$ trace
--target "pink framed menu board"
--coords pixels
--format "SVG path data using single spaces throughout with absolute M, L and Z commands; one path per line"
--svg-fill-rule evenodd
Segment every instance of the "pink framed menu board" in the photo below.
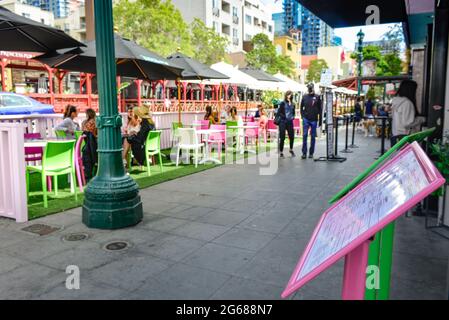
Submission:
M 396 156 L 375 172 L 360 185 L 335 204 L 323 214 L 282 296 L 284 299 L 307 283 L 340 259 L 359 249 L 363 245 L 379 231 L 410 209 L 427 196 L 443 185 L 445 181 L 416 141 L 405 148 Z M 358 269 L 362 271 L 361 279 L 365 279 L 366 260 L 365 265 Z M 345 268 L 345 277 L 354 277 Z

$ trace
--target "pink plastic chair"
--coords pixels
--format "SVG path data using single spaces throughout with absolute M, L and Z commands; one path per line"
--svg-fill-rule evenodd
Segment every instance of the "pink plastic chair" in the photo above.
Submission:
M 255 128 L 257 129 L 249 129 L 245 130 L 245 141 L 248 145 L 250 140 L 254 140 L 257 146 L 258 142 L 259 136 L 259 128 Z M 258 126 L 258 123 L 254 122 L 249 122 L 245 125 L 250 126 Z
M 25 162 L 28 162 L 41 161 L 42 159 L 44 148 L 40 147 L 25 147 Z M 29 134 L 24 134 L 24 139 L 27 140 L 36 139 L 40 139 L 42 138 L 40 133 L 27 133 Z M 52 181 L 50 176 L 48 176 L 47 179 L 47 187 L 49 192 L 53 191 L 52 190 Z
M 255 117 L 253 116 L 243 116 L 242 118 L 244 122 L 249 122 L 247 123 L 255 122 Z
M 275 124 L 273 119 L 269 119 L 267 123 L 267 130 L 270 136 L 270 141 L 272 135 L 278 135 L 278 128 Z
M 210 129 L 219 130 L 223 130 L 223 132 L 210 134 L 209 137 L 208 143 L 211 151 L 213 145 L 216 144 L 218 149 L 218 156 L 220 160 L 221 158 L 221 154 L 223 143 L 225 146 L 225 153 L 227 148 L 226 139 L 226 125 L 211 125 Z
M 294 130 L 298 136 L 301 136 L 301 130 L 300 119 L 298 118 L 294 119 L 293 122 Z
M 41 147 L 25 147 L 25 160 L 26 162 L 37 161 L 41 161 L 42 159 L 43 152 L 43 148 Z M 24 134 L 25 141 L 26 140 L 37 139 L 41 139 L 41 134 L 39 133 L 33 133 L 29 134 Z
M 200 121 L 201 125 L 201 130 L 205 130 L 209 129 L 210 124 L 209 120 L 202 120 Z
M 81 135 L 78 140 L 75 146 L 75 155 L 74 153 L 75 159 L 75 168 L 77 176 L 78 183 L 80 190 L 80 192 L 83 192 L 83 186 L 87 184 L 86 183 L 84 172 L 84 167 L 82 159 L 81 147 L 86 137 L 85 135 Z

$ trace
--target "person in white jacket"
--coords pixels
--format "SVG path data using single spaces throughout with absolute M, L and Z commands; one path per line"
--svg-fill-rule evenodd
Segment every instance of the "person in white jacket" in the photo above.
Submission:
M 412 80 L 404 80 L 401 84 L 397 93 L 397 95 L 392 101 L 391 109 L 392 115 L 392 132 L 391 145 L 394 145 L 405 136 L 420 130 L 420 127 L 423 122 L 422 117 L 418 117 L 419 115 L 416 105 L 416 99 L 417 83 Z

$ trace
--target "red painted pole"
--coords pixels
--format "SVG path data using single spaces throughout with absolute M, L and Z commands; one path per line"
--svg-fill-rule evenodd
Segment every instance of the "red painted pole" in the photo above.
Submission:
M 135 81 L 137 88 L 137 101 L 139 108 L 142 104 L 142 99 L 141 94 L 142 94 L 141 90 L 142 80 L 135 80 Z
M 92 74 L 86 74 L 86 89 L 88 97 L 88 108 L 92 108 L 92 87 L 91 82 Z
M 0 60 L 1 74 L 1 81 L 2 91 L 6 91 L 6 75 L 5 70 L 7 62 L 7 60 L 6 59 L 2 59 Z

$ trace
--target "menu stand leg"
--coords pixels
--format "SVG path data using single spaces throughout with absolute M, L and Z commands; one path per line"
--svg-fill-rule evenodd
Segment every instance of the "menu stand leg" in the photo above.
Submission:
M 343 279 L 342 300 L 364 300 L 365 295 L 366 279 L 366 269 L 368 257 L 369 246 L 370 242 L 366 240 L 365 242 L 348 254 L 345 258 L 344 275 Z

